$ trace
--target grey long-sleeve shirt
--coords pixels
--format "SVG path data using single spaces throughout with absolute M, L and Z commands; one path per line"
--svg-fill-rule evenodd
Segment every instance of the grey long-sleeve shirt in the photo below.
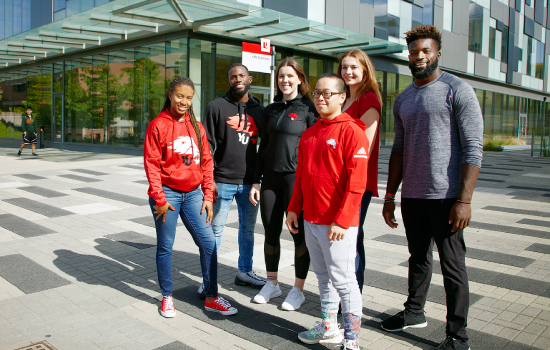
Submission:
M 462 163 L 481 168 L 483 152 L 482 148 L 483 138 L 483 119 L 478 100 L 472 87 L 454 75 L 443 72 L 437 79 L 423 86 L 417 86 L 414 82 L 396 97 L 393 111 L 395 119 L 395 139 L 392 151 L 403 155 L 403 179 L 401 197 L 406 198 L 435 199 L 456 198 L 460 191 Z

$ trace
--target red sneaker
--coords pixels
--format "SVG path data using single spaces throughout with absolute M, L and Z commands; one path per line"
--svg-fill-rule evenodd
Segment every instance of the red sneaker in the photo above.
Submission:
M 208 311 L 217 312 L 223 315 L 232 315 L 237 313 L 238 311 L 236 308 L 232 307 L 228 301 L 223 298 L 218 296 L 213 301 L 209 303 L 209 302 L 205 300 L 205 309 Z
M 162 302 L 160 312 L 163 317 L 170 318 L 174 317 L 176 312 L 174 307 L 173 302 L 172 296 L 164 296 Z

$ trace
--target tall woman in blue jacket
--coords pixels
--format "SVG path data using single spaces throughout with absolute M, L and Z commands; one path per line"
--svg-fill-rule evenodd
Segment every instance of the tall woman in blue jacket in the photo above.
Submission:
M 275 73 L 278 81 L 277 92 L 273 103 L 266 107 L 263 116 L 263 122 L 259 129 L 261 139 L 253 186 L 250 192 L 250 201 L 255 205 L 260 201 L 260 212 L 265 231 L 264 253 L 268 280 L 262 289 L 253 299 L 255 303 L 266 303 L 272 298 L 283 295 L 277 282 L 278 268 L 280 257 L 280 238 L 284 218 L 294 187 L 300 137 L 307 128 L 315 124 L 318 115 L 310 97 L 309 86 L 302 68 L 293 57 L 282 59 Z M 299 233 L 292 235 L 295 247 L 295 283 L 282 305 L 282 309 L 289 311 L 298 309 L 304 302 L 303 288 L 309 267 L 310 260 L 305 241 L 303 219 L 300 215 Z

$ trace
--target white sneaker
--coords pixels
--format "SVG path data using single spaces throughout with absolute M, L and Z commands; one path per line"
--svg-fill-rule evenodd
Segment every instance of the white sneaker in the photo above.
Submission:
M 323 322 L 318 321 L 312 329 L 299 333 L 298 338 L 303 342 L 307 344 L 326 343 L 338 344 L 343 342 L 343 336 L 338 328 L 331 330 L 326 329 Z
M 360 348 L 358 344 L 358 340 L 352 340 L 344 339 L 341 345 L 340 350 L 360 350 Z
M 204 283 L 201 283 L 201 284 L 198 290 L 198 294 L 202 294 L 204 291 Z
M 255 303 L 264 304 L 266 303 L 272 298 L 278 297 L 282 295 L 282 293 L 278 284 L 274 285 L 273 282 L 269 281 L 263 287 L 259 293 L 255 296 L 253 300 Z
M 300 289 L 296 287 L 292 287 L 284 302 L 282 304 L 282 309 L 287 311 L 291 311 L 298 310 L 303 303 L 305 302 L 305 298 L 304 294 L 300 290 Z
M 259 289 L 263 287 L 266 283 L 266 279 L 260 277 L 253 271 L 248 272 L 244 273 L 240 271 L 239 271 L 235 278 L 235 284 L 242 286 L 248 286 Z

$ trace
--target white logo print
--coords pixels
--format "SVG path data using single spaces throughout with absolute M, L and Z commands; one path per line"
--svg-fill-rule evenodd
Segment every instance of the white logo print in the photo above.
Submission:
M 366 152 L 364 148 L 365 147 L 360 147 L 362 148 L 358 150 L 356 155 L 354 155 L 354 157 L 359 158 L 367 158 Z
M 191 161 L 194 160 L 196 164 L 200 163 L 199 149 L 195 142 L 191 137 L 187 136 L 179 136 L 173 143 L 174 151 L 182 155 L 182 159 L 187 165 L 191 165 Z M 172 146 L 168 146 L 169 149 L 172 149 Z M 187 156 L 191 154 L 191 157 Z
M 238 135 L 239 137 L 239 141 L 243 144 L 248 144 L 249 138 L 250 137 L 244 134 L 239 133 Z
M 331 146 L 331 148 L 334 148 L 332 149 L 336 148 L 336 142 L 334 138 L 333 138 L 331 139 L 330 139 L 326 141 L 329 146 Z

